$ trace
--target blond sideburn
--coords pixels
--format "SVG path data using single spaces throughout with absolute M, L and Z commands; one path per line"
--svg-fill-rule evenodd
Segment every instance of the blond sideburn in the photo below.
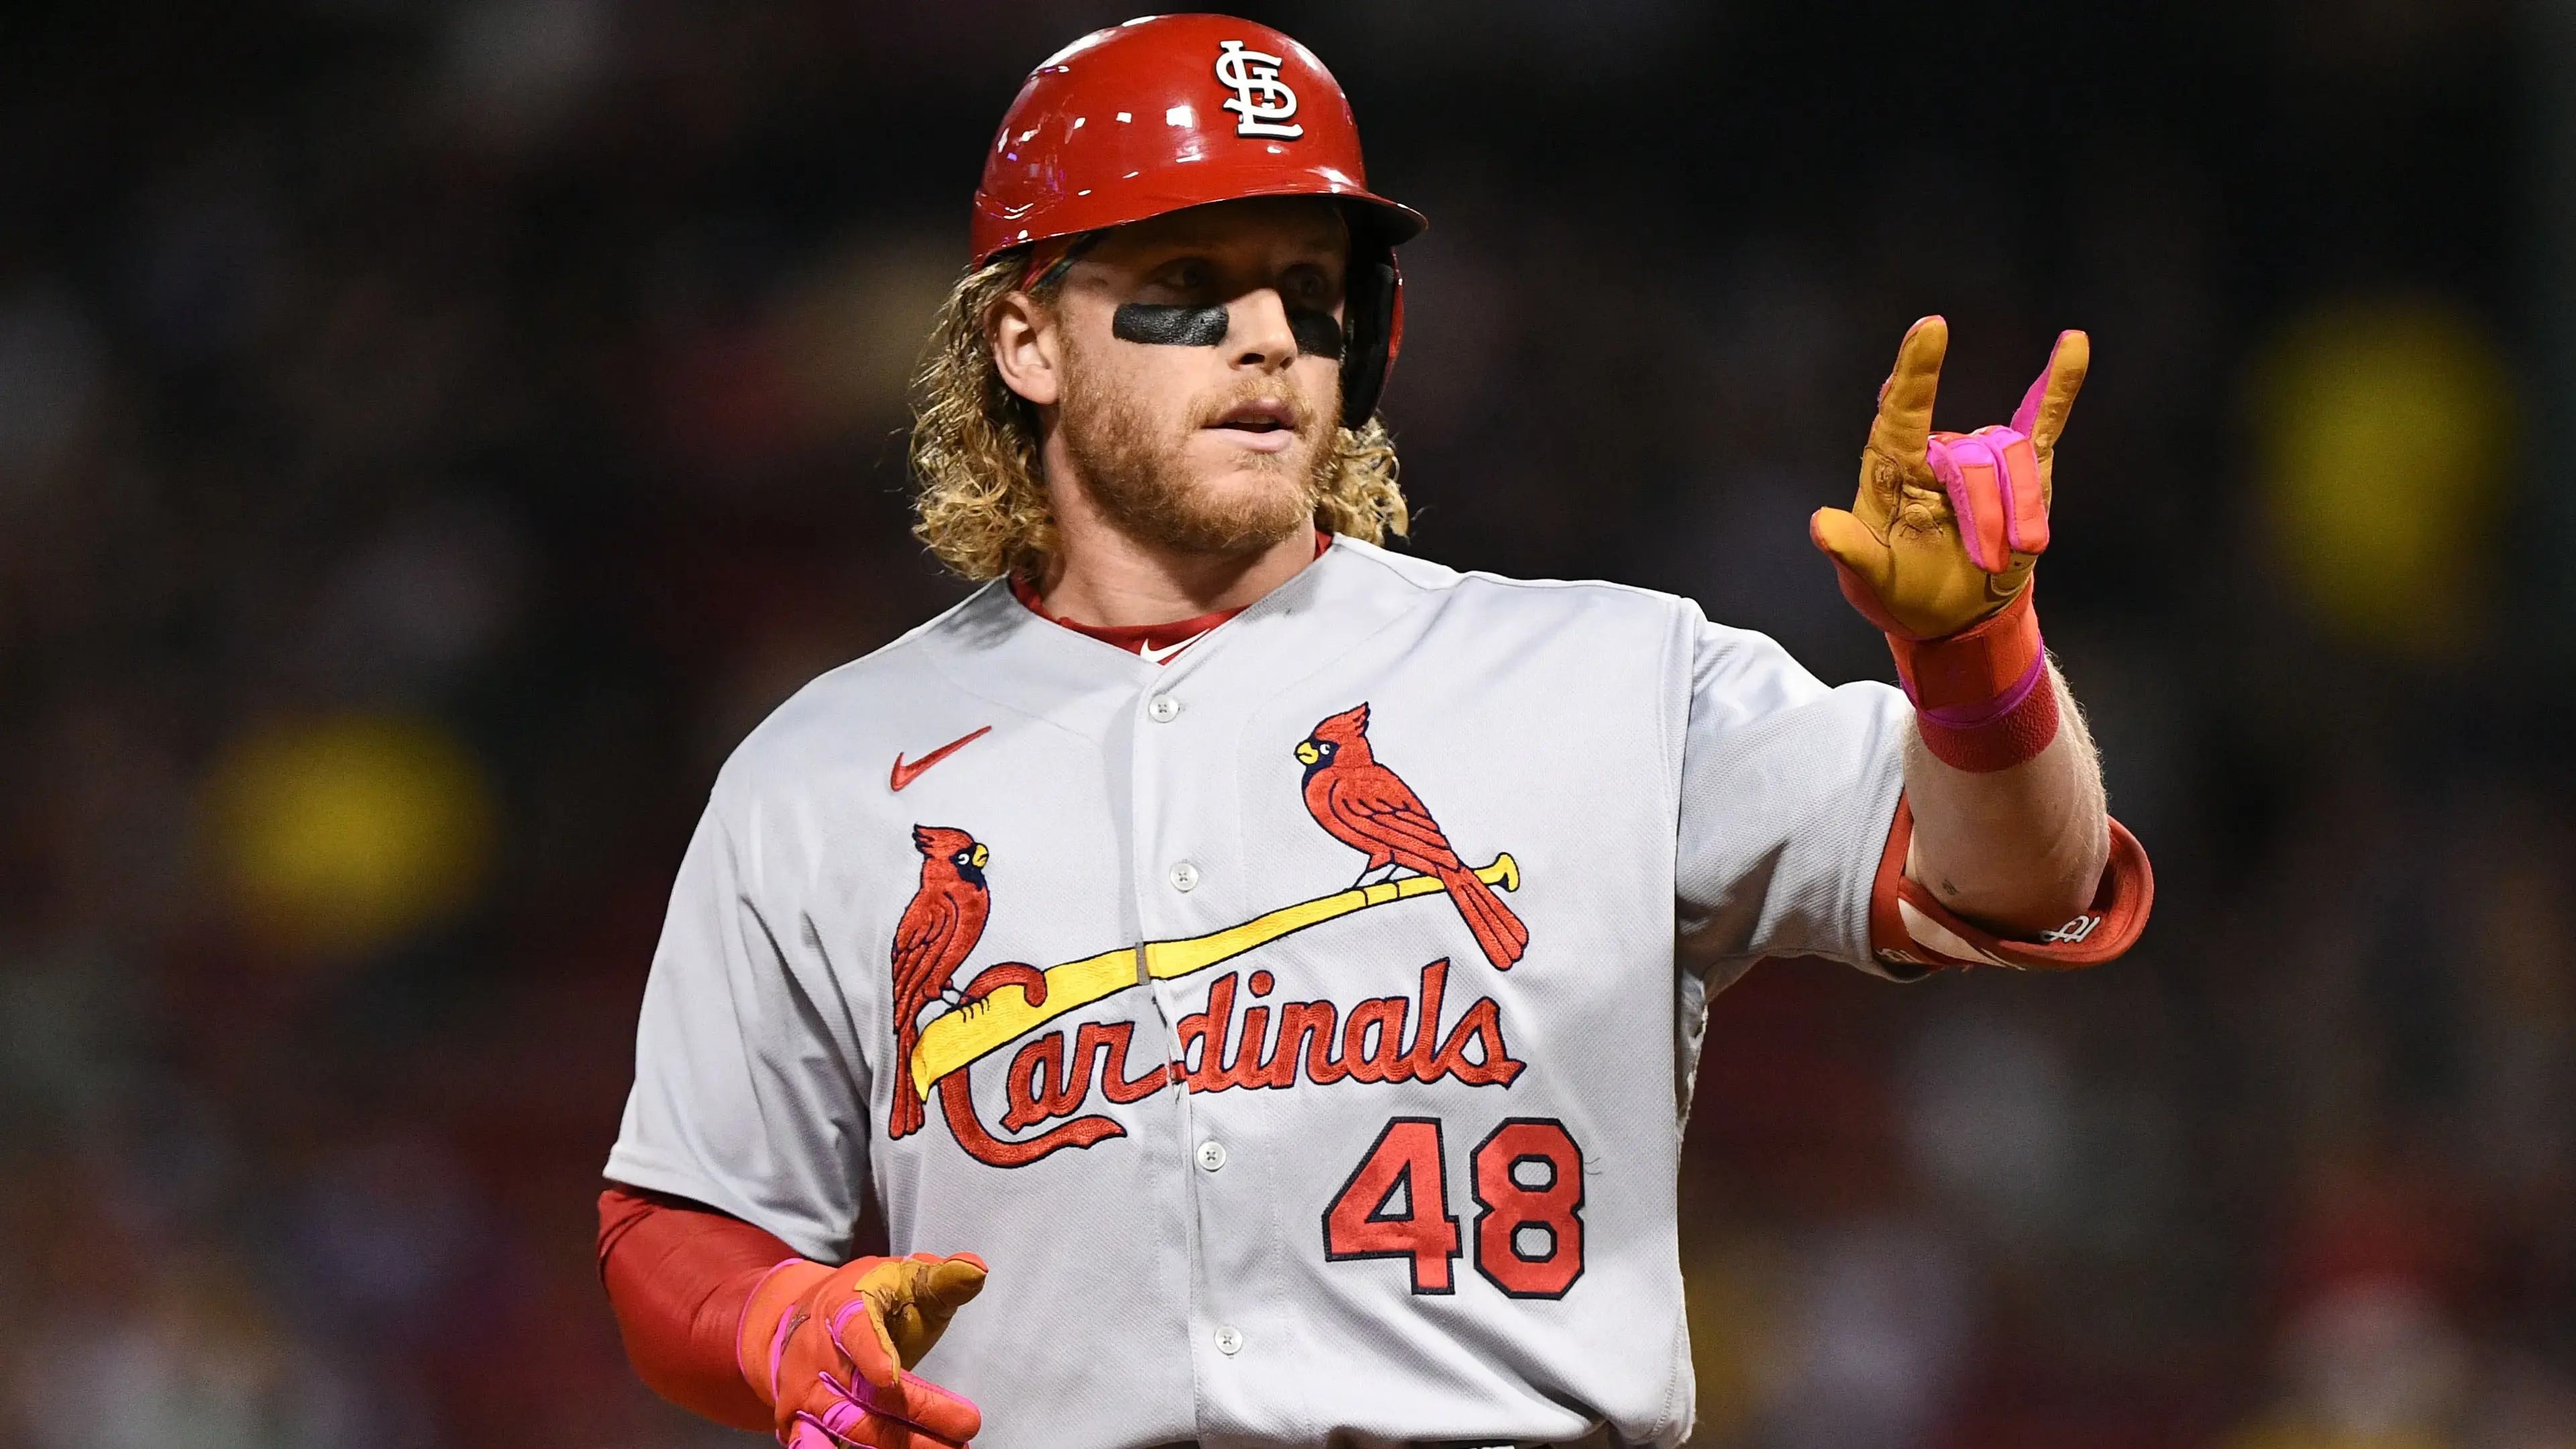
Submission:
M 1039 435 L 1034 407 L 1008 389 L 991 354 L 990 317 L 1023 276 L 1028 248 L 1014 248 L 963 275 L 944 302 L 914 377 L 910 458 L 917 489 L 915 534 L 949 569 L 977 583 L 1008 574 L 1042 579 L 1060 544 L 1039 458 Z M 1373 417 L 1361 428 L 1338 427 L 1317 507 L 1318 523 L 1330 531 L 1381 544 L 1388 533 L 1406 535 L 1410 516 L 1398 483 L 1398 459 L 1382 421 Z M 1039 289 L 1038 301 L 1052 300 L 1053 285 Z

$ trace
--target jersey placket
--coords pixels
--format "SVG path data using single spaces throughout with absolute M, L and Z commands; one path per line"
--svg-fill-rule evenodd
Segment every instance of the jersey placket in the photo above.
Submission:
M 1220 929 L 1263 910 L 1243 873 L 1230 743 L 1240 724 L 1239 714 L 1209 675 L 1232 638 L 1203 638 L 1165 666 L 1138 696 L 1134 728 L 1132 815 L 1137 916 L 1142 940 L 1178 940 Z M 1190 1337 L 1199 1437 L 1213 1444 L 1257 1431 L 1261 1385 L 1276 1380 L 1289 1339 L 1258 1292 L 1255 1265 L 1270 1225 L 1258 1185 L 1268 1174 L 1224 1131 L 1225 1112 L 1208 1110 L 1226 1100 L 1192 1093 L 1182 1081 L 1170 1120 L 1178 1131 L 1151 1148 L 1179 1167 L 1189 1231 Z M 1211 983 L 1230 969 L 1222 967 L 1176 980 L 1151 981 L 1165 1049 L 1178 1074 L 1188 1070 L 1178 1033 L 1183 1020 L 1208 1008 Z M 1203 1053 L 1218 1052 L 1226 1023 L 1216 1021 Z

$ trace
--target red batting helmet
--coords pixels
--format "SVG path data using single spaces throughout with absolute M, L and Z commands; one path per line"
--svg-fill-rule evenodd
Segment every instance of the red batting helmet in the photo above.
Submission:
M 976 266 L 1009 247 L 1075 236 L 1217 201 L 1266 196 L 1325 196 L 1343 201 L 1352 223 L 1354 246 L 1345 312 L 1344 423 L 1356 427 L 1368 419 L 1402 340 L 1401 280 L 1391 249 L 1426 226 L 1420 214 L 1367 190 L 1356 125 L 1339 84 L 1306 47 L 1274 29 L 1221 15 L 1147 17 L 1095 32 L 1067 46 L 1032 72 L 1006 114 L 989 153 L 975 201 L 970 244 Z

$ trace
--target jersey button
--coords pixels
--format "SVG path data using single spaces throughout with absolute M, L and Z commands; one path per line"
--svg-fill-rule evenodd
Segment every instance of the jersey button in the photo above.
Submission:
M 1169 723 L 1181 713 L 1182 705 L 1176 698 L 1168 694 L 1156 694 L 1149 699 L 1146 709 L 1149 718 L 1156 723 Z
M 1226 1163 L 1228 1154 L 1222 1143 L 1212 1139 L 1201 1143 L 1196 1152 L 1196 1163 L 1204 1170 L 1212 1173 L 1221 1169 Z
M 1192 891 L 1200 881 L 1200 872 L 1193 862 L 1185 860 L 1172 865 L 1169 872 L 1169 880 L 1174 889 L 1184 892 Z
M 1243 1346 L 1243 1335 L 1232 1325 L 1218 1327 L 1214 1334 L 1214 1343 L 1220 1353 L 1229 1356 L 1237 1354 Z

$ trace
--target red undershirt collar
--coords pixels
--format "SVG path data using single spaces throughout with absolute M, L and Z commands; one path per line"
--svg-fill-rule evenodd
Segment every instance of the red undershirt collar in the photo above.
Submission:
M 1044 609 L 1035 586 L 1015 573 L 1008 582 L 1015 599 L 1041 618 L 1157 663 L 1168 663 L 1183 647 L 1241 613 L 1242 607 L 1213 612 L 1173 622 L 1136 626 L 1096 626 L 1068 620 Z M 1315 557 L 1320 558 L 1330 547 L 1333 534 L 1317 529 Z

